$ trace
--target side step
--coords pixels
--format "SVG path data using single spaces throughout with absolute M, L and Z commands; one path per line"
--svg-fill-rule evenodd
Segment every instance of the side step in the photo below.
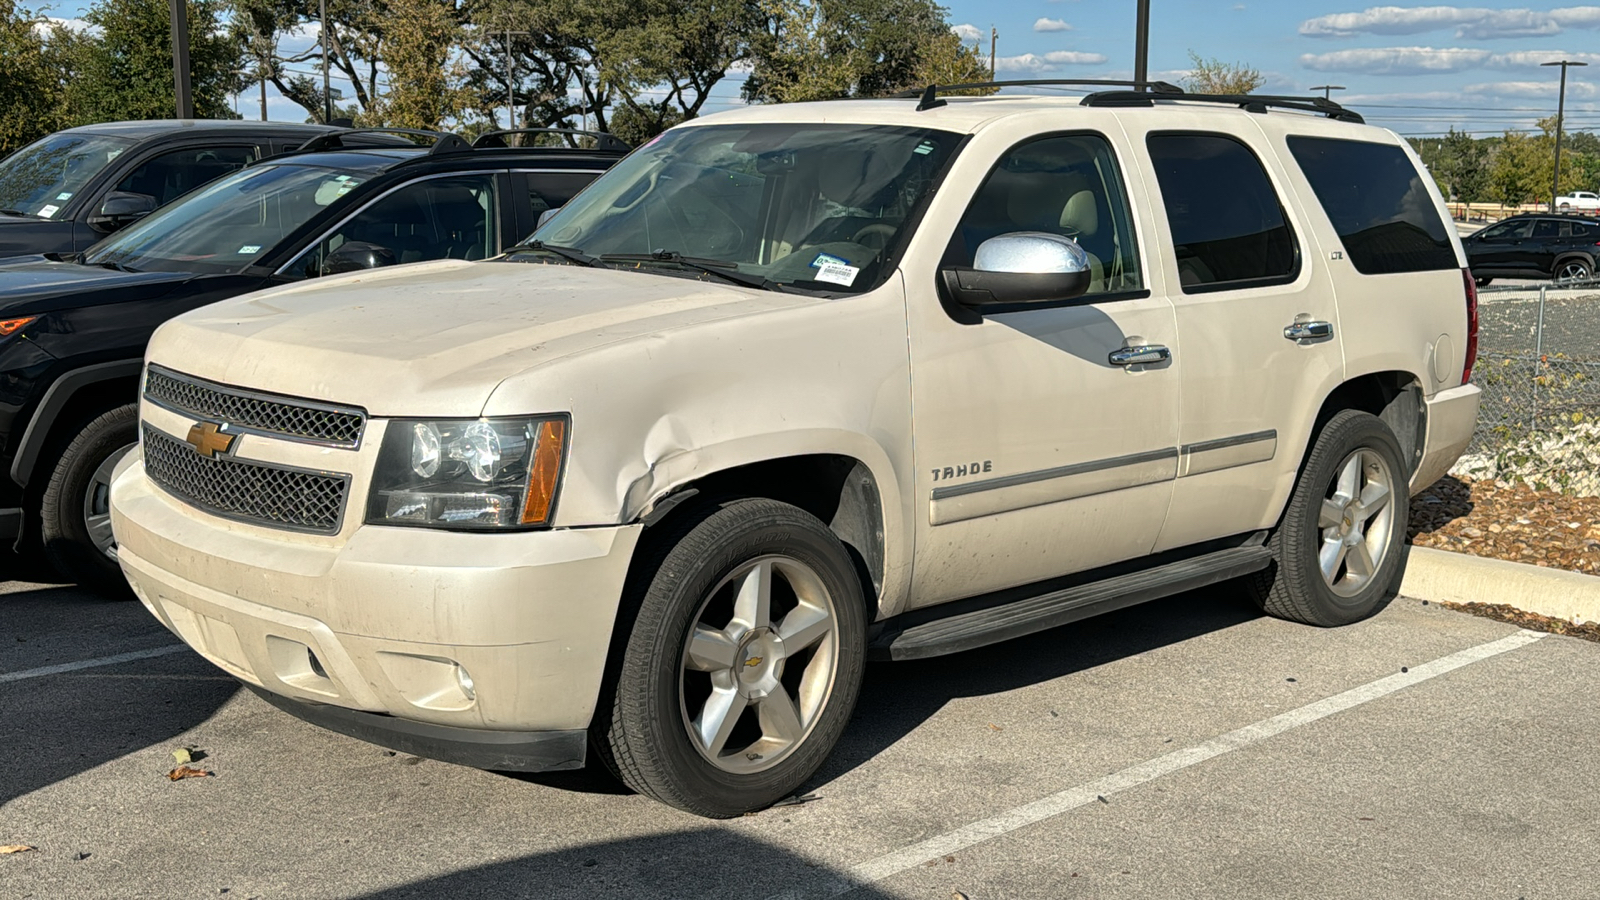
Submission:
M 969 650 L 1235 578 L 1266 568 L 1273 558 L 1265 546 L 1249 545 L 1228 548 L 1155 566 L 1043 592 L 976 609 L 967 604 L 953 604 L 960 608 L 933 620 L 899 625 L 890 619 L 885 630 L 868 646 L 871 658 L 901 660 L 920 659 Z

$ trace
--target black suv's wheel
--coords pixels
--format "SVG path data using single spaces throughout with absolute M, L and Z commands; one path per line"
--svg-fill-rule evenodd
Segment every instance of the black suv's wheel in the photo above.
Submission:
M 821 521 L 790 504 L 745 498 L 691 511 L 637 563 L 625 601 L 638 609 L 613 679 L 597 713 L 594 735 L 597 753 L 630 788 L 677 808 L 708 817 L 731 817 L 764 807 L 792 793 L 817 771 L 839 738 L 854 708 L 864 668 L 865 607 L 855 567 L 846 549 Z
M 41 533 L 47 557 L 63 578 L 115 597 L 132 596 L 116 559 L 109 512 L 109 487 L 111 471 L 137 441 L 137 405 L 130 404 L 101 413 L 83 424 L 64 448 L 52 472 L 41 502 Z
M 1246 580 L 1262 610 L 1277 617 L 1319 626 L 1343 625 L 1363 619 L 1382 609 L 1396 594 L 1406 561 L 1405 532 L 1409 503 L 1407 475 L 1397 440 L 1385 424 L 1369 413 L 1347 410 L 1333 415 L 1318 436 L 1270 543 L 1275 564 Z
M 1493 277 L 1475 277 L 1474 282 L 1477 287 L 1484 287 L 1489 285 L 1493 282 Z
M 1557 265 L 1553 280 L 1560 282 L 1588 281 L 1592 276 L 1593 268 L 1587 261 L 1579 259 L 1567 259 Z

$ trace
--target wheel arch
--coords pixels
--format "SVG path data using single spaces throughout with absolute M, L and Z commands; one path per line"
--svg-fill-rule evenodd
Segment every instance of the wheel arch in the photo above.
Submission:
M 71 370 L 58 377 L 46 391 L 33 413 L 17 445 L 10 471 L 11 479 L 26 489 L 34 480 L 44 451 L 59 438 L 61 426 L 84 416 L 137 400 L 138 381 L 143 364 L 141 359 L 102 363 Z
M 1557 255 L 1552 265 L 1552 278 L 1561 266 L 1568 262 L 1576 260 L 1582 262 L 1589 268 L 1592 276 L 1595 270 L 1596 262 L 1595 256 L 1585 251 L 1570 251 Z
M 1420 376 L 1406 371 L 1389 370 L 1372 372 L 1350 377 L 1335 387 L 1323 400 L 1304 451 L 1308 454 L 1325 425 L 1338 412 L 1349 409 L 1367 412 L 1377 417 L 1391 429 L 1400 445 L 1408 477 L 1420 463 L 1426 440 L 1426 405 Z

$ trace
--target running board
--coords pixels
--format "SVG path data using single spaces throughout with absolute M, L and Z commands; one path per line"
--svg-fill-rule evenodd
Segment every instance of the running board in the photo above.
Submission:
M 927 621 L 897 627 L 893 621 L 885 622 L 886 628 L 869 646 L 869 654 L 876 659 L 910 660 L 938 656 L 972 649 L 1045 630 L 1097 615 L 1225 581 L 1267 568 L 1273 558 L 1265 546 L 1247 544 L 1063 588 L 1055 589 L 972 610 L 969 604 L 953 604 L 967 609 Z

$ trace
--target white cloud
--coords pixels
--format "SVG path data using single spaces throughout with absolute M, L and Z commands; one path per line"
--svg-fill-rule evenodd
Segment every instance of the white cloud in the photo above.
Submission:
M 1063 32 L 1073 30 L 1073 26 L 1061 19 L 1054 19 L 1046 17 L 1040 17 L 1034 22 L 1032 30 L 1035 32 L 1047 33 L 1048 32 Z
M 99 34 L 99 28 L 90 24 L 81 18 L 69 18 L 45 17 L 45 19 L 35 24 L 34 29 L 35 33 L 44 38 L 49 38 L 54 27 L 60 26 L 71 32 L 83 34 Z
M 1074 51 L 1053 51 L 1043 54 L 1026 53 L 1017 56 L 997 57 L 995 65 L 996 72 L 1045 73 L 1059 71 L 1061 67 L 1075 65 L 1099 65 L 1107 62 L 1107 56 L 1097 53 Z
M 1552 97 L 1554 90 L 1554 83 L 1547 81 L 1505 81 L 1501 82 L 1470 84 L 1464 87 L 1463 91 L 1469 95 L 1507 98 L 1530 99 L 1549 101 Z M 1589 83 L 1568 81 L 1567 92 L 1569 101 L 1575 100 L 1600 98 L 1600 86 Z
M 1303 36 L 1330 38 L 1347 38 L 1362 34 L 1385 35 L 1408 35 L 1453 28 L 1457 39 L 1480 40 L 1558 35 L 1568 28 L 1600 29 L 1600 6 L 1565 7 L 1542 11 L 1523 8 L 1500 10 L 1471 7 L 1441 6 L 1411 7 L 1384 6 L 1369 8 L 1361 12 L 1330 14 L 1306 20 L 1298 29 Z
M 982 39 L 984 32 L 976 26 L 968 23 L 951 26 L 952 33 L 953 32 L 964 41 L 977 41 Z
M 1570 59 L 1600 66 L 1600 53 L 1570 53 L 1558 50 L 1497 53 L 1481 49 L 1467 48 L 1392 47 L 1354 49 L 1318 54 L 1305 54 L 1300 57 L 1302 67 L 1323 72 L 1350 72 L 1377 75 L 1406 75 L 1452 73 L 1481 68 L 1508 69 L 1537 67 L 1544 63 L 1564 59 Z

